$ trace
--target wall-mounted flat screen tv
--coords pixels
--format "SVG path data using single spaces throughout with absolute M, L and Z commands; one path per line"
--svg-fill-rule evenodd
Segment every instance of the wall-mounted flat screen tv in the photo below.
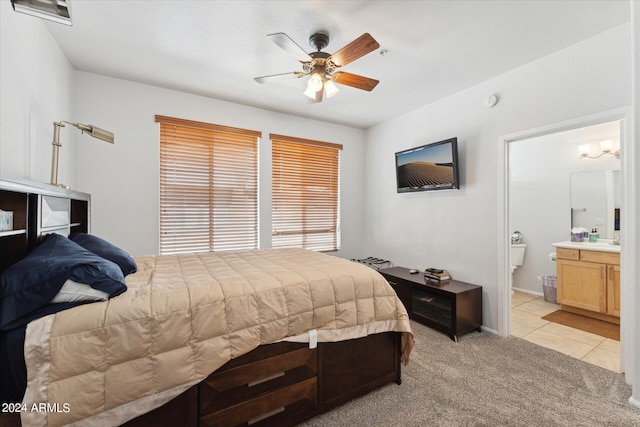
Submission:
M 437 190 L 459 189 L 458 157 L 457 152 L 457 137 L 429 144 L 395 153 L 396 165 L 397 189 L 398 193 Z

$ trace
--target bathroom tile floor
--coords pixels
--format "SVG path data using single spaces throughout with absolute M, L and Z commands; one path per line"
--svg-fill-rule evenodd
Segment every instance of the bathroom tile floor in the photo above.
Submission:
M 541 317 L 559 309 L 559 305 L 546 302 L 543 297 L 515 291 L 511 298 L 511 334 L 529 341 L 538 345 L 558 351 L 584 361 L 620 373 L 620 345 L 618 341 L 541 319 Z

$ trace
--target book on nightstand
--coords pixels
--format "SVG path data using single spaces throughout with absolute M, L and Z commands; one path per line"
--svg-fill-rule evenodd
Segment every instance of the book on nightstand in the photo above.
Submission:
M 450 275 L 448 271 L 441 269 L 431 268 L 427 268 L 424 272 L 424 279 L 430 282 L 433 283 L 447 282 L 450 278 Z

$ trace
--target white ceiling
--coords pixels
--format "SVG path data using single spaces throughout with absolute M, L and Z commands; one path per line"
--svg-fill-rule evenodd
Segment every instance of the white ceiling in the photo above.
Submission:
M 72 27 L 48 22 L 47 27 L 75 69 L 158 86 L 363 129 L 484 81 L 629 21 L 629 1 L 352 1 L 231 1 L 71 0 Z M 371 93 L 340 85 L 341 92 L 319 104 L 308 104 L 303 92 L 307 79 L 297 79 L 258 84 L 253 77 L 301 70 L 300 64 L 267 38 L 267 33 L 284 32 L 310 53 L 313 49 L 308 43 L 309 35 L 319 30 L 328 31 L 331 40 L 325 52 L 332 53 L 368 31 L 388 54 L 382 55 L 375 51 L 344 67 L 345 71 L 381 80 Z

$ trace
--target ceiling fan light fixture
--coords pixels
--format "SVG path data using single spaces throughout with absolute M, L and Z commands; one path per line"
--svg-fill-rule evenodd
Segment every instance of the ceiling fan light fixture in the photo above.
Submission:
M 327 98 L 331 98 L 332 97 L 339 92 L 339 90 L 332 80 L 327 80 L 324 85 L 324 87 L 326 94 Z
M 322 90 L 324 84 L 323 79 L 321 74 L 316 71 L 312 73 L 307 85 L 306 89 L 303 94 L 312 99 L 315 99 L 317 95 L 317 92 Z
M 302 93 L 305 95 L 309 98 L 311 99 L 315 99 L 316 97 L 316 91 L 308 85 L 307 86 L 306 90 Z
M 307 88 L 312 90 L 315 92 L 322 89 L 323 85 L 323 81 L 322 77 L 319 73 L 315 72 L 311 75 L 311 76 L 308 83 Z

